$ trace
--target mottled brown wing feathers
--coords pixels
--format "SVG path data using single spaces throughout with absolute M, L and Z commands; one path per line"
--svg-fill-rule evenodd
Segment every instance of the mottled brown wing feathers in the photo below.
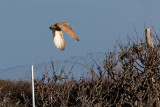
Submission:
M 57 26 L 62 29 L 66 32 L 72 37 L 78 41 L 80 40 L 78 38 L 72 29 L 69 25 L 69 23 L 65 22 L 63 23 L 57 23 Z
M 63 23 L 69 26 L 69 23 L 67 22 L 61 22 Z

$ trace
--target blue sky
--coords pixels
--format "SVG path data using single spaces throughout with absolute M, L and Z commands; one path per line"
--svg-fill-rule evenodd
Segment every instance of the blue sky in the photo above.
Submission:
M 144 36 L 144 25 L 148 28 L 153 26 L 157 33 L 159 32 L 160 24 L 160 16 L 159 12 L 160 8 L 160 1 L 156 0 L 152 1 L 148 0 L 133 0 L 135 1 L 127 0 L 118 0 L 120 1 L 110 0 L 1 0 L 0 3 L 0 61 L 0 69 L 7 68 L 13 66 L 24 65 L 32 63 L 32 55 L 34 58 L 34 63 L 40 63 L 46 61 L 50 61 L 51 56 L 55 60 L 62 60 L 67 59 L 73 56 L 84 56 L 88 53 L 101 52 L 108 52 L 108 49 L 112 51 L 117 39 L 121 39 L 124 43 L 127 40 L 126 37 L 128 33 L 131 37 L 136 35 L 133 26 L 135 26 L 140 37 Z M 55 47 L 53 42 L 52 33 L 48 27 L 58 22 L 69 22 L 71 26 L 74 30 L 80 40 L 79 42 L 71 38 L 64 32 L 63 32 L 66 44 L 66 48 L 65 51 L 60 51 Z

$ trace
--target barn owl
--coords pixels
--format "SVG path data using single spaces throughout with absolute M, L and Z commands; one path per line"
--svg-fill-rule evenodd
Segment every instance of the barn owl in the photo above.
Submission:
M 59 50 L 64 50 L 65 48 L 65 42 L 62 31 L 63 30 L 69 34 L 67 35 L 71 35 L 70 36 L 78 41 L 80 40 L 78 38 L 72 29 L 69 25 L 69 23 L 65 22 L 59 22 L 61 23 L 57 23 L 53 25 L 50 27 L 49 27 L 51 31 L 52 29 L 53 36 L 53 40 L 56 46 Z

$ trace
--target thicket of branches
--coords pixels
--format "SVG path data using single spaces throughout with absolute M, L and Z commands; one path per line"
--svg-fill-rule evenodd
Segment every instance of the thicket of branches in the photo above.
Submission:
M 48 71 L 53 70 L 53 74 L 50 78 L 46 72 L 40 80 L 35 80 L 35 92 L 36 106 L 46 107 L 69 106 L 86 106 L 93 107 L 91 106 L 100 107 L 109 107 L 116 106 L 129 107 L 136 106 L 134 107 L 149 106 L 159 106 L 160 88 L 160 77 L 159 73 L 160 73 L 159 67 L 160 63 L 160 56 L 159 52 L 160 48 L 160 42 L 159 38 L 155 34 L 154 43 L 154 48 L 149 48 L 146 43 L 142 39 L 139 43 L 137 42 L 128 41 L 128 45 L 124 46 L 120 43 L 118 44 L 119 50 L 118 52 L 116 47 L 113 52 L 109 52 L 106 56 L 103 61 L 103 66 L 97 65 L 96 69 L 91 66 L 90 69 L 91 78 L 87 79 L 84 75 L 78 80 L 73 77 L 69 76 L 71 74 L 66 74 L 66 70 L 62 68 L 61 71 L 56 71 L 54 67 L 54 63 L 55 62 L 51 61 L 51 67 Z M 1 106 L 7 106 L 12 104 L 18 106 L 32 106 L 31 93 L 31 84 L 26 82 L 15 82 L 0 80 L 0 100 Z M 96 63 L 96 60 L 93 60 L 93 63 Z

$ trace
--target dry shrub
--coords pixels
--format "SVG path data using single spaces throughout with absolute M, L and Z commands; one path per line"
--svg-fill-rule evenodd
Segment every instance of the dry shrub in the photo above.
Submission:
M 31 90 L 31 84 L 29 82 L 21 81 L 16 81 L 4 80 L 0 80 L 0 104 L 2 107 L 5 106 L 9 107 L 10 106 L 31 106 L 31 95 L 32 97 Z
M 93 63 L 96 63 L 97 67 L 96 69 L 93 67 L 90 68 L 91 79 L 86 79 L 88 78 L 82 76 L 80 80 L 76 80 L 72 77 L 71 79 L 68 79 L 63 68 L 60 75 L 56 75 L 56 72 L 53 68 L 53 74 L 52 78 L 48 78 L 45 75 L 42 82 L 42 80 L 36 82 L 36 104 L 39 106 L 93 106 L 102 107 L 107 106 L 105 107 L 114 106 L 125 106 L 129 107 L 134 106 L 158 106 L 159 100 L 160 83 L 159 74 L 159 65 L 160 61 L 159 52 L 159 41 L 155 45 L 153 49 L 147 47 L 145 42 L 141 41 L 140 43 L 134 43 L 128 42 L 128 45 L 126 46 L 119 44 L 120 50 L 118 53 L 115 48 L 114 52 L 109 52 L 106 56 L 105 60 L 103 62 L 103 66 L 97 64 L 93 58 Z M 50 82 L 46 83 L 43 81 L 47 78 Z M 157 37 L 156 40 L 159 40 Z M 97 72 L 95 72 L 98 71 L 98 75 Z
M 83 75 L 79 80 L 74 78 L 71 74 L 71 71 L 68 75 L 63 67 L 59 74 L 57 70 L 55 70 L 54 65 L 52 60 L 51 63 L 51 67 L 48 71 L 43 74 L 41 79 L 35 80 L 35 91 L 36 107 L 56 107 L 73 106 L 82 107 L 86 106 L 93 107 L 91 106 L 100 107 L 112 107 L 117 106 L 128 107 L 155 106 L 159 107 L 160 78 L 159 74 L 160 72 L 159 67 L 160 61 L 160 57 L 159 52 L 160 46 L 159 44 L 160 42 L 158 37 L 155 37 L 155 43 L 154 48 L 148 48 L 145 42 L 141 41 L 140 43 L 137 43 L 129 41 L 127 46 L 123 46 L 123 45 L 119 43 L 120 51 L 116 52 L 116 47 L 113 52 L 109 52 L 106 56 L 103 61 L 103 65 L 98 65 L 97 61 L 93 57 L 93 62 L 97 67 L 91 66 L 90 69 L 91 79 Z M 4 103 L 4 98 L 9 98 L 8 102 L 16 102 L 20 101 L 17 105 L 27 105 L 31 106 L 31 88 L 29 84 L 28 87 L 20 88 L 20 85 L 16 85 L 12 82 L 8 81 L 1 81 L 0 84 L 4 83 L 6 84 L 0 85 L 1 91 L 0 89 L 1 95 L 1 102 Z M 54 74 L 50 77 L 48 72 L 52 70 Z M 23 86 L 24 82 L 19 82 L 16 84 L 20 84 Z M 21 94 L 24 93 L 24 95 Z

